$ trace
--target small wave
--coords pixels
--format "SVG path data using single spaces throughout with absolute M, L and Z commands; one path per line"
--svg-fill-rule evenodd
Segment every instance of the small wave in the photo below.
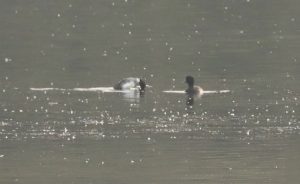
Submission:
M 214 90 L 210 91 L 203 91 L 204 94 L 214 94 L 225 93 L 229 93 L 232 91 L 228 90 Z
M 216 94 L 225 93 L 229 93 L 232 91 L 228 90 L 212 90 L 208 91 L 203 91 L 204 94 Z M 187 93 L 183 90 L 167 90 L 162 92 L 167 93 L 181 94 L 183 94 Z
M 97 91 L 104 92 L 113 92 L 115 91 L 113 87 L 93 87 L 89 88 L 74 88 L 69 90 L 76 91 L 84 91 L 99 92 Z
M 30 88 L 30 90 L 35 91 L 64 91 L 67 89 L 59 88 Z
M 30 88 L 30 90 L 35 91 L 70 91 L 87 92 L 96 92 L 113 93 L 125 93 L 132 92 L 137 90 L 138 89 L 134 88 L 127 90 L 116 90 L 112 87 L 99 87 L 81 88 L 72 88 L 68 89 L 60 88 L 50 88 L 46 87 L 48 88 Z

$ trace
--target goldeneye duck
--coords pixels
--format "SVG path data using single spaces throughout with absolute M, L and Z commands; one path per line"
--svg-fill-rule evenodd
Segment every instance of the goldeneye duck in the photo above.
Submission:
M 184 81 L 188 84 L 188 88 L 184 91 L 190 96 L 200 96 L 204 94 L 204 93 L 203 89 L 199 86 L 195 86 L 194 83 L 194 78 L 191 76 L 186 76 L 186 80 Z
M 141 91 L 145 91 L 146 84 L 145 81 L 140 78 L 128 77 L 130 78 L 125 78 L 118 82 L 114 87 L 115 90 L 122 90 L 139 89 Z

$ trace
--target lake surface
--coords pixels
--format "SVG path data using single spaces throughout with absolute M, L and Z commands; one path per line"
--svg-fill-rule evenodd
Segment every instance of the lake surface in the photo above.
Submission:
M 0 183 L 31 183 L 114 184 L 207 183 L 299 183 L 300 165 L 300 63 L 300 2 L 296 0 L 160 0 L 113 0 L 90 1 L 2 0 L 0 10 Z M 144 78 L 150 86 L 144 95 L 120 93 L 105 93 L 93 91 L 74 91 L 73 88 L 110 87 L 121 79 L 130 76 Z M 193 106 L 187 106 L 185 94 L 165 94 L 162 90 L 185 90 L 184 79 L 186 75 L 193 75 L 197 83 L 207 90 L 231 90 L 231 93 L 206 95 L 194 100 Z M 29 88 L 56 88 L 61 90 L 34 91 Z

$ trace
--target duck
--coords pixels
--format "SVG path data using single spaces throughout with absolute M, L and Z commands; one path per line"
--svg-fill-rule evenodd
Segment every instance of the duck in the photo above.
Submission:
M 202 96 L 204 94 L 204 90 L 199 86 L 194 85 L 194 78 L 191 76 L 186 76 L 186 80 L 184 81 L 188 84 L 188 88 L 185 91 L 188 96 Z
M 146 84 L 144 80 L 140 78 L 132 77 L 127 77 L 129 78 L 125 78 L 120 81 L 116 84 L 115 84 L 113 88 L 116 90 L 124 90 L 137 89 L 142 92 L 144 92 L 146 87 Z

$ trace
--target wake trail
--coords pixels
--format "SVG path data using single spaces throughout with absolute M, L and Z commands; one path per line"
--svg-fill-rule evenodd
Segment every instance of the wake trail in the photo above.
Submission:
M 203 94 L 218 94 L 229 93 L 232 91 L 228 90 L 206 90 L 208 91 L 203 91 Z M 184 94 L 187 93 L 183 90 L 166 90 L 162 92 L 167 93 L 180 94 Z
M 106 93 L 104 92 L 109 92 L 113 93 L 114 92 L 125 92 L 123 93 L 130 92 L 136 90 L 135 88 L 130 89 L 126 90 L 116 90 L 112 87 L 99 87 L 83 88 L 72 88 L 68 89 L 60 88 L 50 88 L 46 87 L 48 88 L 30 88 L 30 90 L 35 91 L 70 91 L 87 92 L 101 92 Z

